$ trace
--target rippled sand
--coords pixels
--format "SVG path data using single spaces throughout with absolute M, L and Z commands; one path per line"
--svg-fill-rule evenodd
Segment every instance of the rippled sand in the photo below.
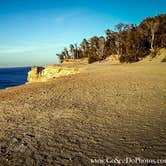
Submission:
M 59 164 L 70 165 L 86 165 L 91 164 L 92 159 L 103 159 L 107 157 L 113 158 L 117 157 L 121 159 L 128 157 L 157 158 L 166 158 L 166 66 L 163 62 L 162 64 L 142 64 L 120 65 L 98 64 L 86 65 L 83 73 L 67 77 L 59 78 L 57 80 L 44 83 L 35 83 L 21 86 L 0 91 L 0 165 L 55 165 Z

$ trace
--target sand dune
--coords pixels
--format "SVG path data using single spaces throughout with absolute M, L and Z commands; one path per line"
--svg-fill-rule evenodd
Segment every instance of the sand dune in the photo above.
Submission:
M 126 157 L 159 158 L 166 159 L 166 67 L 165 63 L 155 64 L 145 64 L 117 65 L 98 63 L 84 66 L 84 72 L 76 75 L 60 78 L 53 81 L 41 83 L 35 83 L 21 86 L 0 91 L 0 165 L 55 165 L 59 164 L 70 165 L 86 165 L 91 164 L 92 159 L 104 159 L 108 157 L 113 158 L 117 157 L 121 159 Z

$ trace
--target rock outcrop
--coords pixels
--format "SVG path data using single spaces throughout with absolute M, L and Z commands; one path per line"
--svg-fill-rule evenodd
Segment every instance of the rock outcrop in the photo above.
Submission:
M 70 67 L 66 67 L 58 65 L 54 65 L 54 66 L 37 67 L 32 67 L 30 71 L 28 73 L 28 77 L 27 79 L 28 83 L 37 82 L 43 82 L 52 80 L 57 78 L 58 77 L 66 76 L 75 74 L 80 73 L 80 72 L 79 68 Z

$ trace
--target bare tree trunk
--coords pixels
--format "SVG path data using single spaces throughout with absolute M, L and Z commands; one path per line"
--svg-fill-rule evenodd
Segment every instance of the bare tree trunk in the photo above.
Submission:
M 102 49 L 102 54 L 101 58 L 103 59 L 104 49 L 103 47 Z
M 79 51 L 77 49 L 77 60 L 79 57 Z
M 118 42 L 117 49 L 117 53 L 119 57 L 120 54 L 120 43 Z
M 152 27 L 151 32 L 151 38 L 152 36 L 151 41 L 151 49 L 153 49 L 154 42 L 155 32 L 154 34 L 154 29 Z

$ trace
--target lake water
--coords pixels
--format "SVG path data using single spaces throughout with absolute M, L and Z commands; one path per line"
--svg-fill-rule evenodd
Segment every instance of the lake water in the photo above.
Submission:
M 20 67 L 16 68 L 0 68 L 0 89 L 3 89 L 9 87 L 17 86 L 23 84 L 27 81 L 27 77 L 28 71 L 32 68 L 28 67 Z

